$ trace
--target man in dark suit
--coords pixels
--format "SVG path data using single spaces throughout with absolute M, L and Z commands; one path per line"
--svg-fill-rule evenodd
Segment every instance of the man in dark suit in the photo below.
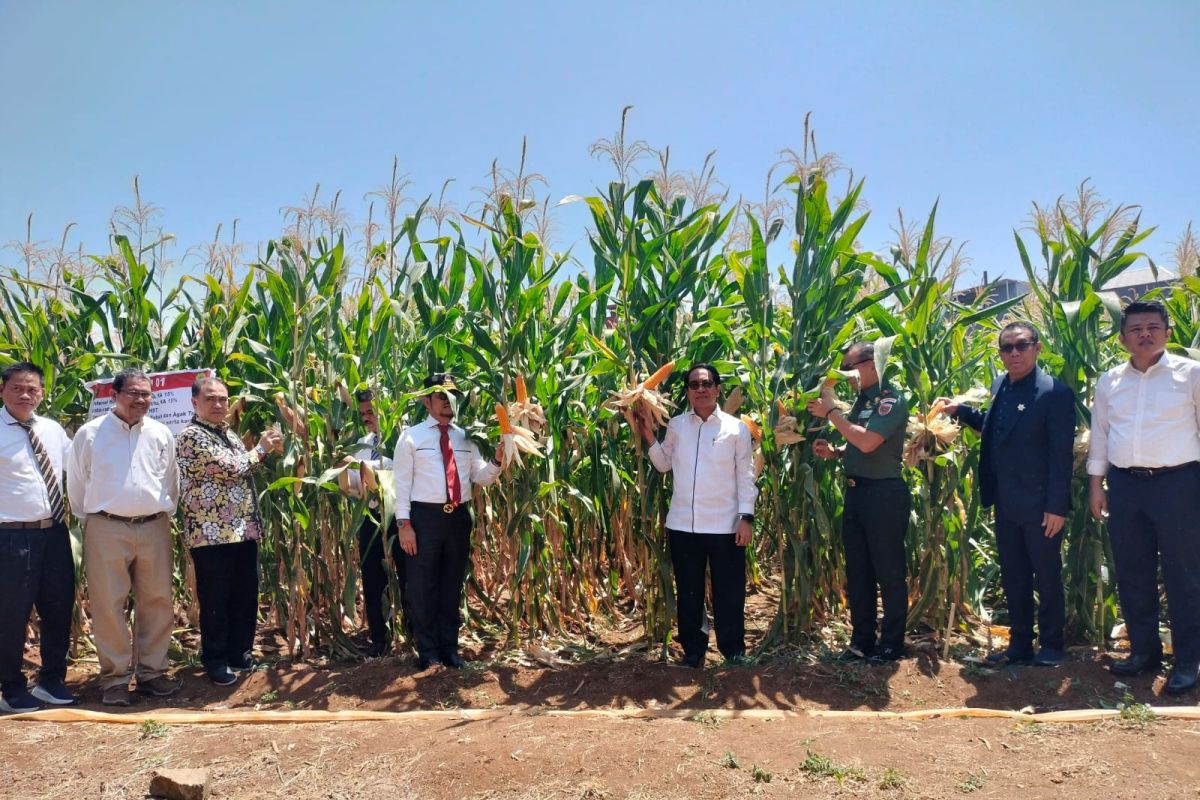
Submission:
M 1002 330 L 998 339 L 1001 358 L 1008 373 L 997 378 L 991 388 L 991 401 L 986 413 L 942 399 L 946 414 L 982 433 L 979 478 L 982 505 L 995 507 L 995 527 L 1002 581 L 1009 608 L 1011 635 L 1008 649 L 988 656 L 990 664 L 1015 664 L 1058 665 L 1064 658 L 1065 601 L 1061 573 L 1061 532 L 1069 509 L 1076 415 L 1073 390 L 1041 371 L 1036 364 L 1042 347 L 1037 329 L 1027 322 L 1012 322 Z M 1034 651 L 1034 589 L 1037 593 L 1038 651 Z

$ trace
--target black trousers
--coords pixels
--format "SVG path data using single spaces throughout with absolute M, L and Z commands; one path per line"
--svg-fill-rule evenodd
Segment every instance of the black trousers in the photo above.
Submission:
M 255 540 L 235 543 L 202 546 L 189 549 L 195 566 L 197 596 L 200 609 L 201 659 L 205 668 L 210 670 L 225 666 L 242 664 L 244 656 L 253 649 L 258 609 L 258 545 Z
M 416 535 L 417 553 L 404 559 L 409 600 L 417 649 L 420 656 L 435 661 L 458 653 L 458 634 L 461 623 L 460 606 L 469 561 L 472 520 L 468 507 L 463 503 L 448 515 L 438 507 L 412 505 L 410 521 Z
M 1108 473 L 1108 528 L 1116 570 L 1118 594 L 1133 653 L 1137 655 L 1161 656 L 1162 648 L 1158 630 L 1159 612 L 1158 572 L 1160 556 L 1167 597 L 1173 646 L 1176 664 L 1200 664 L 1200 466 L 1195 464 L 1183 469 L 1146 478 L 1135 477 L 1111 468 Z
M 908 600 L 904 543 L 908 527 L 911 499 L 908 487 L 901 478 L 873 480 L 853 478 L 855 486 L 847 486 L 842 521 L 842 535 L 852 627 L 851 645 L 867 654 L 873 653 L 876 647 L 877 617 L 877 596 L 882 596 L 883 616 L 879 632 L 879 644 L 902 650 L 904 646 Z
M 675 580 L 679 640 L 688 659 L 702 663 L 710 639 L 705 624 L 705 576 L 707 568 L 711 575 L 714 624 L 719 652 L 728 659 L 744 655 L 745 547 L 736 545 L 734 534 L 695 533 L 668 529 L 670 550 Z
M 5 697 L 17 695 L 26 689 L 27 684 L 22 667 L 27 626 L 32 610 L 36 608 L 39 619 L 41 663 L 39 678 L 48 681 L 63 681 L 66 675 L 66 662 L 75 594 L 75 572 L 69 534 L 65 525 L 59 524 L 47 529 L 0 530 L 0 689 Z
M 411 612 L 407 604 L 405 554 L 399 544 L 397 527 L 394 520 L 383 534 L 380 530 L 379 523 L 368 516 L 359 528 L 358 541 L 364 601 L 364 610 L 372 644 L 381 649 L 387 649 L 392 639 L 392 618 L 388 576 L 385 563 L 385 551 L 389 553 L 395 569 L 402 619 L 406 632 L 411 633 Z
M 1039 643 L 1042 647 L 1060 650 L 1064 649 L 1065 604 L 1061 557 L 1062 533 L 1052 538 L 1046 538 L 1041 521 L 1022 523 L 1013 522 L 998 512 L 996 516 L 996 536 L 1002 583 L 1007 600 L 1010 619 L 1010 648 L 1021 653 L 1033 653 L 1035 608 L 1034 591 L 1036 587 L 1038 601 L 1036 611 Z

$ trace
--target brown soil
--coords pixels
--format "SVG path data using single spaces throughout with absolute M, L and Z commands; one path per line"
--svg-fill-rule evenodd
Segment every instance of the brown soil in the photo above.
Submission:
M 1200 798 L 1200 722 L 1150 720 L 1138 714 L 1101 723 L 1045 724 L 1011 720 L 943 719 L 924 721 L 831 718 L 729 719 L 703 713 L 707 709 L 825 709 L 893 711 L 969 707 L 1046 710 L 1110 707 L 1129 701 L 1159 705 L 1196 704 L 1200 696 L 1161 697 L 1162 675 L 1125 680 L 1123 687 L 1104 668 L 1111 655 L 1081 648 L 1062 667 L 985 669 L 971 662 L 938 660 L 931 644 L 913 643 L 913 657 L 892 665 L 843 664 L 822 656 L 824 648 L 768 657 L 753 665 L 723 668 L 711 658 L 707 670 L 687 669 L 614 646 L 582 657 L 571 647 L 502 651 L 478 645 L 466 649 L 474 661 L 461 671 L 437 667 L 417 674 L 408 656 L 325 664 L 278 659 L 278 642 L 267 639 L 262 655 L 267 664 L 229 688 L 213 687 L 196 666 L 177 670 L 184 689 L 168 701 L 135 698 L 131 714 L 167 709 L 503 709 L 514 714 L 480 721 L 412 719 L 371 723 L 181 726 L 0 722 L 0 761 L 15 768 L 0 788 L 1 798 L 143 798 L 155 767 L 209 767 L 215 797 L 376 798 L 722 798 L 749 794 L 875 797 L 1094 797 L 1115 790 L 1130 798 Z M 694 710 L 689 719 L 642 720 L 542 715 L 545 709 L 674 708 Z M 68 679 L 88 708 L 101 710 L 93 665 L 81 663 Z

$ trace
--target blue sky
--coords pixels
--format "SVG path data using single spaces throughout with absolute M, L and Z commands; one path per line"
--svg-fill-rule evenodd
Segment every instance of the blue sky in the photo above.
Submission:
M 131 202 L 130 179 L 139 174 L 144 198 L 164 210 L 157 223 L 177 236 L 174 259 L 238 217 L 241 241 L 266 240 L 281 230 L 280 207 L 296 204 L 320 182 L 324 197 L 338 189 L 356 222 L 366 217 L 364 194 L 388 181 L 393 154 L 411 176 L 413 196 L 436 194 L 445 178 L 455 178 L 450 196 L 460 208 L 474 200 L 494 158 L 515 167 L 524 135 L 529 139 L 529 168 L 547 176 L 549 198 L 591 193 L 612 178 L 611 166 L 588 155 L 589 144 L 616 131 L 622 106 L 633 105 L 628 134 L 657 147 L 670 146 L 674 166 L 694 171 L 714 148 L 718 178 L 736 195 L 759 199 L 767 171 L 783 147 L 801 148 L 803 116 L 810 111 L 819 144 L 864 177 L 872 216 L 861 243 L 876 249 L 891 238 L 897 207 L 920 219 L 940 196 L 939 233 L 966 241 L 974 273 L 1020 276 L 1011 235 L 1035 201 L 1051 202 L 1089 177 L 1102 196 L 1143 206 L 1143 221 L 1160 228 L 1144 249 L 1163 262 L 1188 221 L 1200 218 L 1200 59 L 1200 3 L 1187 1 L 1138 4 L 1110 2 L 683 3 L 255 2 L 73 2 L 0 0 L 0 93 L 7 113 L 0 129 L 0 244 L 24 238 L 26 215 L 33 212 L 34 239 L 56 243 L 65 224 L 75 222 L 68 245 L 104 253 L 111 211 Z M 556 243 L 588 261 L 581 204 L 559 211 Z M 6 248 L 0 265 L 16 265 L 19 254 Z

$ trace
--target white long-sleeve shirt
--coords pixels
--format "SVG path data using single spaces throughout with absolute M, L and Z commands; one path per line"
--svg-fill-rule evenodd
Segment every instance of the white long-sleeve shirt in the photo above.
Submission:
M 47 488 L 34 454 L 28 434 L 6 408 L 0 408 L 0 522 L 36 522 L 50 518 L 53 514 Z M 32 429 L 43 445 L 59 483 L 60 493 L 66 495 L 63 479 L 64 466 L 71 444 L 71 439 L 57 422 L 35 414 Z
M 359 447 L 353 453 L 353 459 L 369 466 L 376 471 L 392 469 L 393 460 L 382 453 L 380 435 L 371 431 L 358 440 Z M 349 469 L 347 475 L 351 489 L 356 492 L 360 491 L 361 479 L 359 471 L 355 469 Z
M 441 449 L 441 433 L 435 418 L 429 417 L 424 421 L 404 430 L 397 444 L 392 465 L 396 492 L 396 517 L 401 520 L 410 519 L 411 505 L 413 501 L 442 504 L 448 502 L 445 469 Z M 461 488 L 461 499 L 464 504 L 470 500 L 473 484 L 489 485 L 500 475 L 500 467 L 494 463 L 483 459 L 476 445 L 467 440 L 462 428 L 452 425 L 449 429 L 450 444 L 453 449 Z
M 671 418 L 664 440 L 651 446 L 648 451 L 651 461 L 660 472 L 673 471 L 673 491 L 666 522 L 668 529 L 699 533 L 729 534 L 735 531 L 740 514 L 752 514 L 757 496 L 753 466 L 751 433 L 744 422 L 716 408 L 706 421 L 691 411 Z
M 73 512 L 82 520 L 88 515 L 101 511 L 125 517 L 147 516 L 160 512 L 173 513 L 178 499 L 178 474 L 173 434 L 164 424 L 147 417 L 134 426 L 127 425 L 113 411 L 84 424 L 75 435 L 67 465 L 67 484 Z
M 1128 361 L 1104 373 L 1098 381 L 1093 404 L 1087 472 L 1091 475 L 1104 476 L 1110 464 L 1121 468 L 1138 467 L 1167 467 L 1200 460 L 1200 362 L 1164 352 L 1161 359 L 1143 373 L 1134 368 Z

